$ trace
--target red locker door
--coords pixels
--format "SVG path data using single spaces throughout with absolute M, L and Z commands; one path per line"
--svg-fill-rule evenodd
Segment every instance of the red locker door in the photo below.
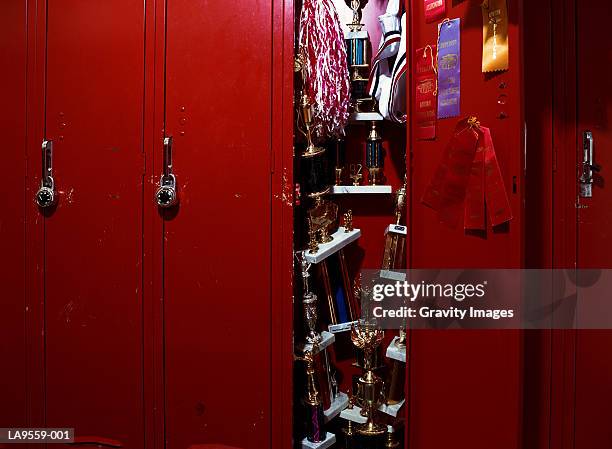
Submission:
M 461 117 L 438 120 L 436 140 L 419 142 L 413 135 L 411 169 L 412 182 L 411 241 L 411 268 L 520 268 L 523 260 L 522 229 L 522 108 L 520 20 L 519 1 L 508 2 L 509 25 L 510 67 L 508 71 L 495 74 L 483 74 L 481 70 L 482 40 L 482 15 L 480 1 L 446 1 L 448 19 L 461 18 Z M 410 360 L 410 448 L 415 449 L 435 449 L 451 447 L 455 449 L 516 449 L 521 447 L 521 382 L 522 336 L 518 331 L 471 331 L 437 330 L 412 332 Z M 434 174 L 458 121 L 470 115 L 476 115 L 483 125 L 490 128 L 506 189 L 510 200 L 514 218 L 509 224 L 480 233 L 467 233 L 460 224 L 455 230 L 439 222 L 436 212 L 422 205 L 421 199 Z M 413 65 L 416 50 L 437 43 L 438 23 L 425 24 L 424 1 L 412 1 Z
M 183 449 L 198 443 L 217 443 L 252 449 L 270 447 L 271 309 L 270 279 L 271 235 L 271 102 L 272 15 L 271 0 L 252 3 L 230 2 L 195 2 L 188 0 L 167 0 L 166 72 L 166 135 L 174 138 L 173 165 L 180 191 L 180 205 L 164 214 L 164 277 L 166 440 L 168 449 Z
M 46 425 L 74 427 L 80 442 L 132 448 L 143 447 L 142 262 L 143 188 L 144 3 L 137 0 L 55 0 L 47 3 L 46 56 L 46 108 L 45 137 L 54 143 L 53 170 L 59 200 L 55 210 L 44 210 L 45 242 L 45 289 Z
M 601 167 L 601 171 L 595 174 L 592 198 L 579 198 L 578 219 L 578 268 L 612 268 L 612 234 L 608 231 L 612 226 L 612 131 L 609 126 L 612 115 L 612 100 L 607 87 L 612 77 L 612 45 L 605 32 L 609 26 L 610 2 L 603 0 L 592 0 L 588 2 L 576 0 L 577 72 L 577 146 L 578 160 L 582 161 L 582 152 L 584 132 L 591 131 L 594 144 L 594 159 Z M 584 449 L 612 447 L 612 433 L 610 429 L 612 394 L 612 357 L 608 354 L 612 344 L 612 331 L 578 331 L 576 335 L 575 386 L 575 449 Z
M 3 205 L 0 209 L 0 283 L 2 290 L 0 301 L 0 357 L 3 367 L 0 376 L 0 422 L 5 427 L 26 425 L 26 392 L 25 279 L 25 186 L 26 164 L 25 154 L 26 134 L 26 3 L 20 0 L 7 0 L 0 3 L 0 64 L 3 68 L 0 96 L 2 103 L 0 110 L 0 135 L 2 139 Z

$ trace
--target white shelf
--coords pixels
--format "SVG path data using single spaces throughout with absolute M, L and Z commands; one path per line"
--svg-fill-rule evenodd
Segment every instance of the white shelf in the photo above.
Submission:
M 406 236 L 407 234 L 407 227 L 403 225 L 400 225 L 392 224 L 387 227 L 385 231 L 385 235 L 389 233 L 390 233 L 398 234 Z
M 398 414 L 405 402 L 404 398 L 402 401 L 397 404 L 392 405 L 388 405 L 384 404 L 380 407 L 379 408 L 380 411 L 389 415 L 393 417 L 397 417 Z
M 335 334 L 325 331 L 321 332 L 322 341 L 318 343 L 318 351 L 315 353 L 319 353 L 329 346 L 335 342 Z M 312 351 L 313 345 L 310 343 L 303 343 L 298 345 L 298 349 L 303 353 Z
M 381 270 L 380 272 L 380 276 L 382 279 L 386 279 L 395 281 L 399 281 L 401 282 L 406 281 L 408 275 L 404 272 L 389 270 Z
M 328 329 L 330 333 L 337 333 L 349 331 L 351 330 L 352 325 L 357 324 L 357 321 L 350 321 L 350 322 L 328 325 Z
M 380 121 L 384 120 L 383 116 L 377 112 L 356 112 L 349 115 L 349 122 L 363 122 Z
M 367 421 L 367 417 L 361 416 L 361 408 L 355 405 L 352 409 L 345 409 L 340 413 L 340 417 L 358 424 L 365 424 Z
M 386 353 L 386 357 L 405 363 L 406 361 L 406 348 L 398 348 L 395 344 L 400 338 L 396 336 L 392 341 L 388 347 Z
M 336 253 L 351 243 L 358 239 L 361 235 L 361 232 L 358 228 L 346 233 L 344 227 L 340 227 L 332 236 L 333 240 L 328 243 L 319 244 L 319 248 L 317 252 L 313 254 L 309 250 L 305 251 L 305 258 L 309 263 L 316 264 L 320 263 L 328 257 Z
M 350 194 L 391 194 L 393 190 L 391 185 L 365 185 L 361 186 L 345 185 L 340 185 L 338 186 L 333 186 L 332 193 L 337 195 Z
M 344 393 L 340 392 L 334 401 L 333 401 L 328 409 L 324 411 L 325 421 L 326 423 L 330 421 L 340 414 L 348 405 L 349 401 L 348 395 Z
M 326 449 L 332 446 L 336 441 L 336 436 L 328 431 L 327 436 L 323 442 L 317 443 L 313 443 L 309 441 L 305 438 L 301 443 L 302 449 Z

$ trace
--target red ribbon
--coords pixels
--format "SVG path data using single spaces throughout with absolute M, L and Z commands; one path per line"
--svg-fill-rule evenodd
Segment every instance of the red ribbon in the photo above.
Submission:
M 486 219 L 487 214 L 491 226 L 498 226 L 513 219 L 511 208 L 498 162 L 489 128 L 483 127 L 473 118 L 460 121 L 431 182 L 422 197 L 422 203 L 436 211 L 440 221 L 453 227 L 457 226 L 463 214 L 464 228 L 471 230 L 486 230 Z
M 444 17 L 446 13 L 445 0 L 424 0 L 425 21 L 428 23 L 434 22 Z

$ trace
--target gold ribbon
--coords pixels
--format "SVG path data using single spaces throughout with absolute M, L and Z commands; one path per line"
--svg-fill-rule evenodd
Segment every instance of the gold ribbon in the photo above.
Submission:
M 481 5 L 482 9 L 483 25 L 483 45 L 482 72 L 490 72 L 506 70 L 509 68 L 508 29 L 508 19 L 507 4 L 506 0 L 484 0 Z

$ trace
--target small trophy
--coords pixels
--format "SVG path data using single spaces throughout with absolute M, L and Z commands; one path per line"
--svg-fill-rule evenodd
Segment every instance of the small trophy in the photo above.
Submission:
M 376 422 L 375 415 L 379 407 L 385 402 L 384 383 L 380 377 L 375 374 L 372 364 L 372 358 L 374 353 L 382 342 L 384 337 L 384 331 L 362 320 L 351 327 L 351 339 L 354 345 L 364 351 L 364 371 L 358 381 L 357 388 L 357 404 L 362 408 L 361 415 L 368 418 L 366 423 L 358 427 L 357 432 L 358 434 L 370 437 L 382 436 L 387 431 L 386 426 Z
M 330 243 L 333 239 L 330 234 L 333 226 L 336 223 L 338 214 L 338 206 L 334 203 L 321 199 L 325 194 L 329 193 L 329 187 L 327 190 L 322 192 L 309 194 L 309 198 L 314 198 L 315 202 L 312 208 L 308 210 L 308 218 L 312 227 L 316 233 L 318 243 Z
M 318 443 L 325 441 L 327 433 L 324 427 L 324 416 L 323 407 L 316 375 L 314 354 L 318 351 L 318 347 L 315 343 L 312 350 L 307 352 L 302 360 L 306 361 L 306 381 L 307 379 L 306 392 L 303 401 L 306 408 L 307 415 L 306 424 L 307 422 L 306 437 L 309 442 Z
M 301 129 L 299 130 L 303 133 L 307 140 L 307 146 L 302 156 L 306 158 L 315 156 L 325 152 L 325 148 L 313 144 L 313 123 L 312 104 L 305 92 L 302 92 L 299 103 L 300 107 L 297 115 L 300 118 L 305 130 Z M 303 53 L 300 53 L 294 62 L 294 72 L 301 73 L 302 83 L 305 78 L 305 57 Z
M 353 217 L 352 210 L 349 209 L 343 216 L 343 223 L 344 231 L 345 233 L 349 233 L 353 231 L 354 230 L 353 223 Z
M 369 173 L 369 178 L 368 180 L 370 185 L 378 185 L 384 180 L 383 171 L 384 159 L 382 143 L 382 139 L 377 127 L 377 122 L 372 120 L 370 132 L 367 139 L 366 146 L 366 163 Z
M 335 185 L 337 186 L 342 185 L 342 177 L 344 170 L 345 148 L 343 139 L 338 138 L 336 141 L 335 167 Z
M 317 295 L 310 291 L 310 287 L 309 283 L 311 263 L 306 260 L 304 252 L 302 251 L 295 254 L 300 265 L 303 283 L 303 302 L 304 316 L 307 329 L 306 339 L 308 343 L 313 344 L 320 343 L 322 339 L 321 334 L 317 332 L 318 311 L 317 304 L 318 302 Z
M 362 165 L 360 164 L 351 164 L 350 167 L 350 177 L 353 181 L 353 186 L 359 186 L 363 177 L 362 170 Z
M 350 70 L 351 90 L 351 109 L 355 112 L 371 112 L 375 104 L 374 100 L 367 94 L 367 87 L 370 69 L 369 62 L 369 37 L 368 33 L 361 22 L 362 14 L 361 10 L 367 5 L 368 0 L 345 0 L 346 4 L 353 10 L 353 18 L 352 23 L 348 24 L 349 30 L 346 34 L 345 40 L 348 60 L 348 65 Z
M 401 269 L 404 265 L 404 251 L 407 232 L 407 228 L 401 224 L 402 212 L 405 208 L 406 204 L 407 193 L 406 180 L 403 186 L 396 193 L 396 206 L 395 210 L 396 220 L 395 224 L 389 225 L 386 231 L 386 238 L 382 266 L 383 270 Z

